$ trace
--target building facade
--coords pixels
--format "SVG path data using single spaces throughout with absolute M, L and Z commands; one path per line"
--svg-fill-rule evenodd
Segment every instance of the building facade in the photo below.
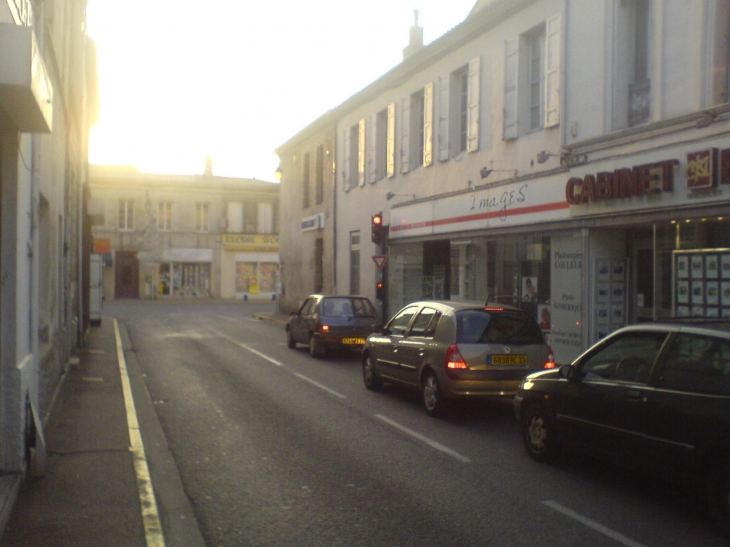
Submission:
M 303 131 L 305 135 L 336 122 L 336 190 L 333 199 L 336 292 L 347 293 L 354 288 L 374 299 L 376 283 L 382 279 L 387 289 L 383 304 L 386 316 L 413 299 L 428 298 L 502 302 L 522 307 L 541 322 L 559 362 L 569 362 L 595 341 L 623 324 L 677 316 L 729 317 L 730 313 L 730 225 L 728 62 L 728 4 L 723 1 L 604 0 L 597 2 L 572 2 L 564 0 L 478 1 L 465 21 L 428 46 L 410 47 L 402 63 Z M 370 239 L 372 215 L 382 212 L 389 233 L 384 246 Z M 372 257 L 388 256 L 382 273 Z
M 90 166 L 89 209 L 95 252 L 103 255 L 102 292 L 105 299 L 126 298 L 275 298 L 279 284 L 278 200 L 279 185 L 271 182 L 214 176 L 210 161 L 203 175 L 165 175 L 143 174 L 130 167 Z
M 84 289 L 83 192 L 87 179 L 88 126 L 95 122 L 97 99 L 95 46 L 85 34 L 86 8 L 85 0 L 63 0 L 41 3 L 24 0 L 0 1 L 0 235 L 0 399 L 0 528 L 4 526 L 26 472 L 42 472 L 45 458 L 44 421 L 52 405 L 53 397 L 76 347 L 82 343 L 88 320 Z

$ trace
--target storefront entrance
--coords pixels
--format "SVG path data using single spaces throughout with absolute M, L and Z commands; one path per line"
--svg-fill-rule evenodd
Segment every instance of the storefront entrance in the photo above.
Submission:
M 206 297 L 210 297 L 210 264 L 206 263 L 160 263 L 158 294 L 161 296 Z
M 117 251 L 115 258 L 115 298 L 119 299 L 130 298 L 139 298 L 139 261 L 135 252 L 125 251 Z

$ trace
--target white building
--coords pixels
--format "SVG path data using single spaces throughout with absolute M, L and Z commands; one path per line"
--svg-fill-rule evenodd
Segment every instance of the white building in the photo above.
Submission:
M 27 0 L 0 1 L 0 230 L 3 239 L 0 249 L 0 446 L 0 528 L 4 527 L 26 470 L 42 471 L 45 454 L 43 422 L 74 348 L 82 341 L 88 323 L 83 254 L 83 189 L 87 179 L 88 128 L 96 116 L 95 47 L 85 34 L 85 0 L 58 0 L 44 3 Z
M 730 316 L 730 175 L 728 80 L 728 2 L 721 0 L 607 0 L 584 2 L 561 0 L 480 0 L 463 23 L 429 45 L 419 48 L 417 27 L 402 63 L 277 149 L 283 164 L 291 170 L 294 151 L 289 146 L 335 124 L 335 192 L 324 206 L 335 223 L 323 249 L 332 244 L 333 292 L 356 292 L 375 298 L 375 283 L 384 275 L 387 313 L 416 298 L 495 300 L 520 306 L 543 322 L 558 360 L 567 363 L 593 342 L 622 324 L 680 315 Z M 389 231 L 385 247 L 370 242 L 371 217 L 381 211 Z M 296 226 L 309 212 L 302 210 L 281 231 L 298 239 L 281 248 L 300 248 Z M 303 176 L 295 171 L 282 179 L 284 196 L 302 185 Z M 371 256 L 388 255 L 382 275 Z

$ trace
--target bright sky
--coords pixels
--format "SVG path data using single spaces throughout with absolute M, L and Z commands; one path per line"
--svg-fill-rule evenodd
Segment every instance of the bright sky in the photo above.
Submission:
M 419 9 L 419 21 L 426 45 L 463 21 L 477 0 L 90 0 L 88 7 L 88 34 L 98 43 L 101 111 L 99 121 L 91 131 L 90 162 L 96 164 L 136 165 L 143 173 L 202 174 L 206 156 L 212 155 L 215 175 L 273 180 L 278 161 L 273 150 L 327 111 L 365 87 L 402 61 L 402 50 L 408 43 L 414 8 Z

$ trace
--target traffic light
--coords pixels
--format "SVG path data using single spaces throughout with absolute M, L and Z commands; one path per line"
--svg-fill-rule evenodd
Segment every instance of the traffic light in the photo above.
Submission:
M 382 213 L 377 213 L 371 217 L 371 239 L 373 243 L 379 245 L 383 243 L 384 236 L 384 232 L 383 219 Z
M 376 299 L 379 300 L 383 301 L 385 298 L 385 290 L 384 285 L 382 281 L 378 281 L 380 282 L 376 282 Z

